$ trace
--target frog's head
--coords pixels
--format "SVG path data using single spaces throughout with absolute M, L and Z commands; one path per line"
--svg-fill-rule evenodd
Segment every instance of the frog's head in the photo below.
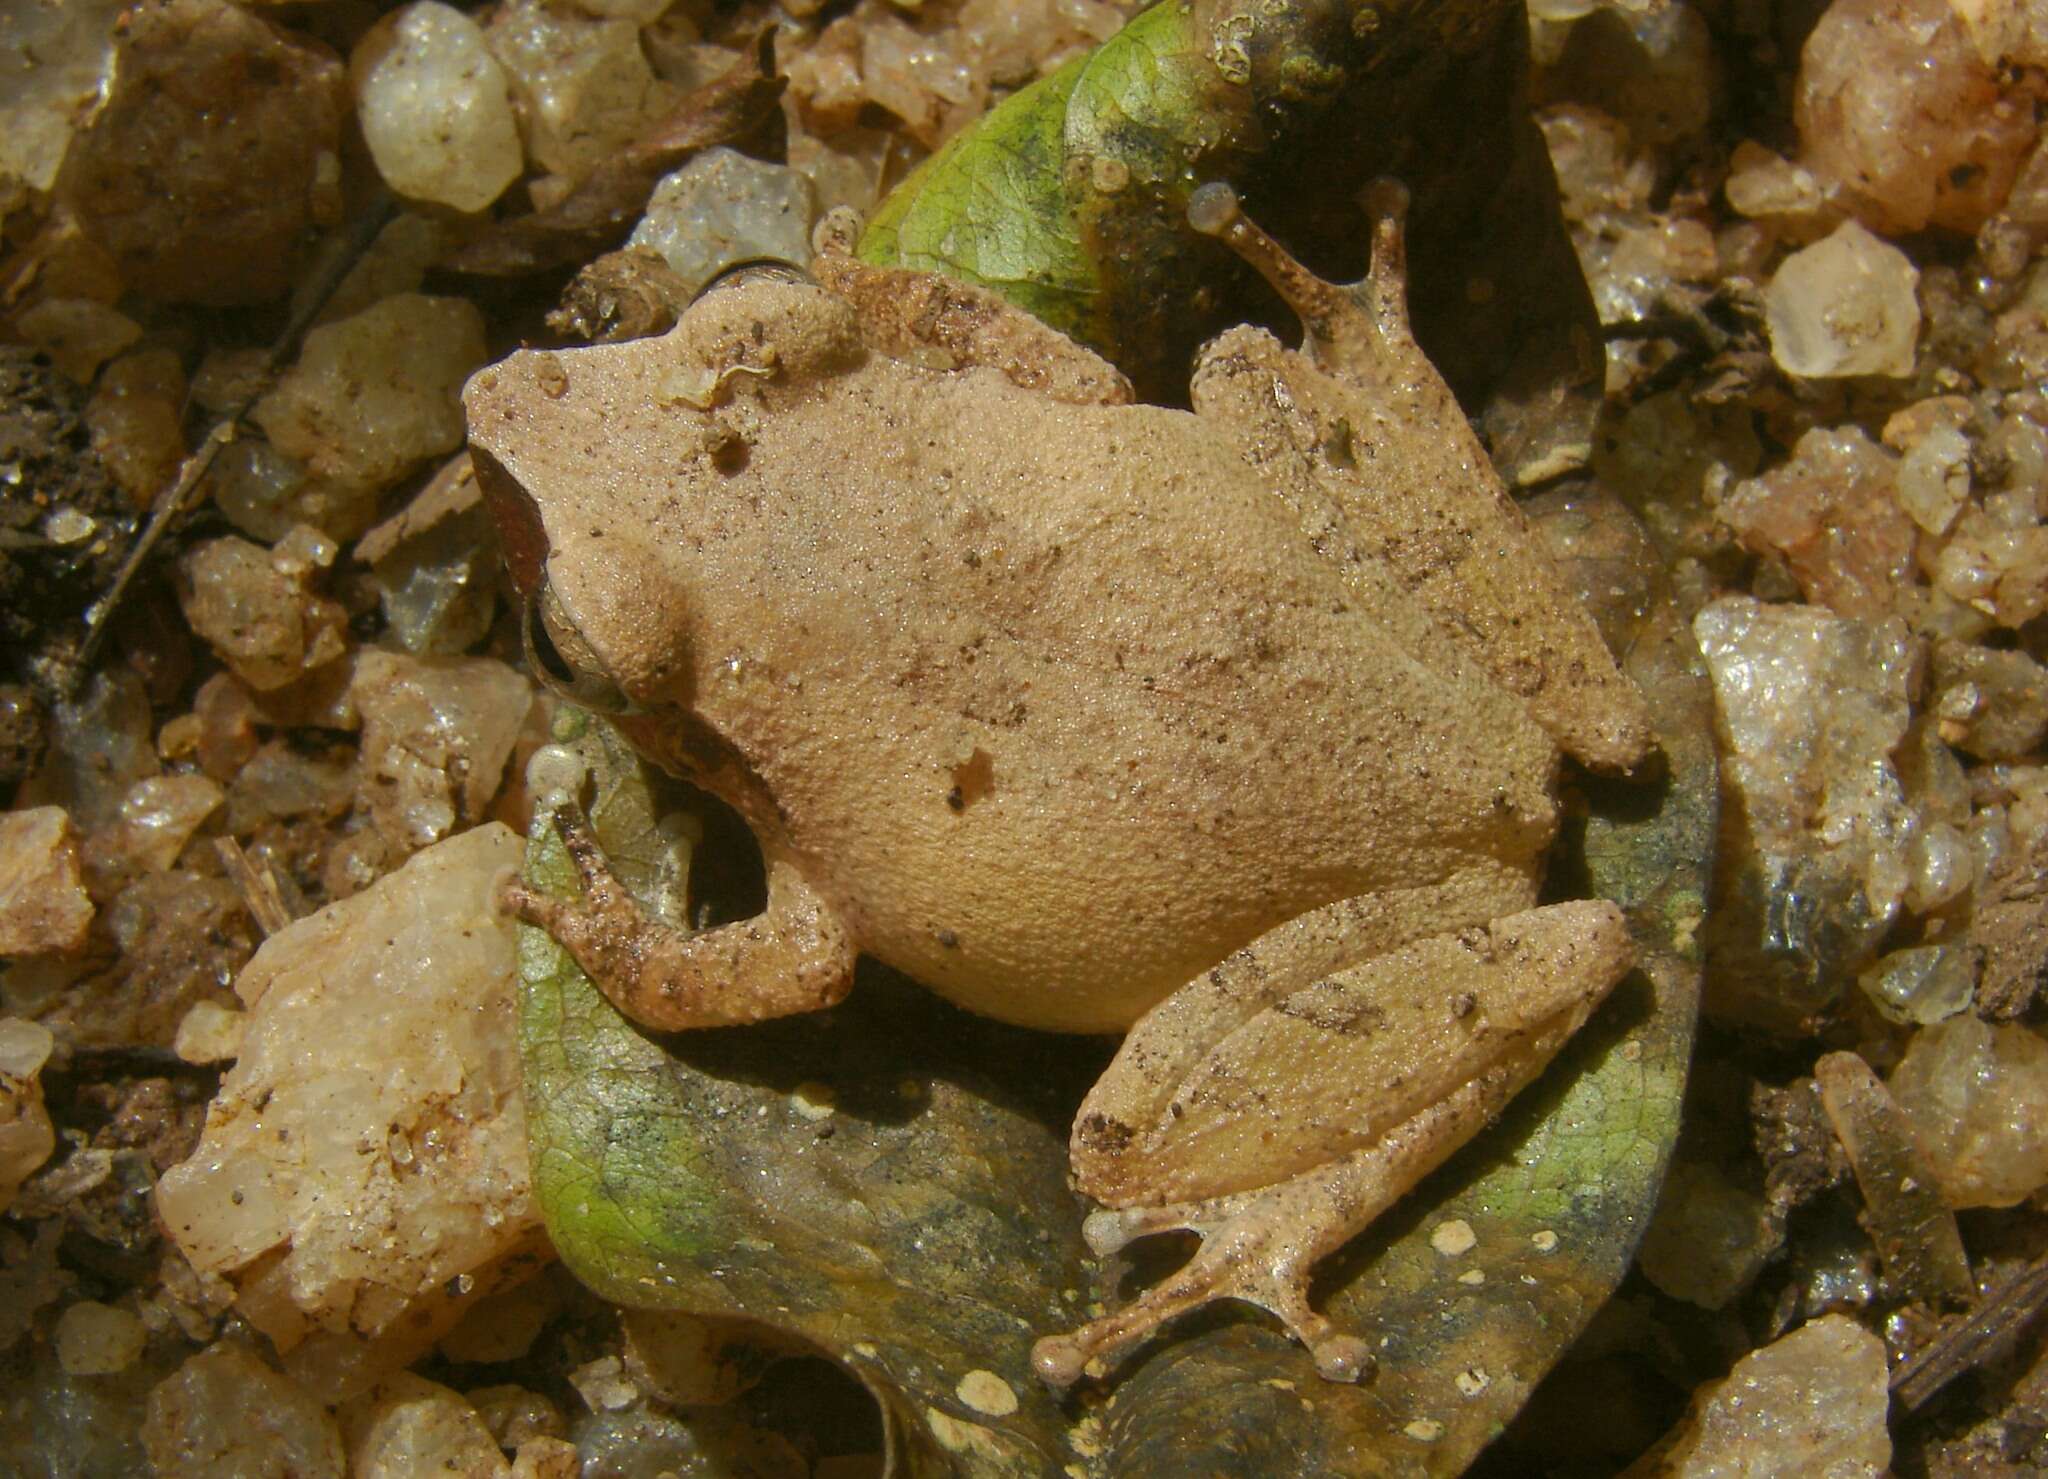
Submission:
M 521 352 L 474 375 L 464 392 L 470 430 L 469 451 L 480 491 L 496 525 L 506 568 L 522 604 L 522 625 L 529 667 L 538 681 L 583 707 L 611 714 L 631 711 L 646 688 L 645 662 L 633 662 L 633 647 L 621 598 L 628 592 L 639 594 L 642 624 L 671 626 L 686 613 L 660 610 L 672 582 L 659 578 L 630 507 L 605 508 L 604 489 L 586 486 L 604 470 L 588 453 L 604 412 L 569 394 L 586 375 L 575 354 Z
M 473 376 L 464 393 L 471 456 L 513 580 L 524 602 L 527 651 L 535 676 L 577 703 L 607 712 L 688 707 L 687 655 L 698 645 L 691 545 L 703 527 L 735 519 L 727 492 L 746 465 L 749 430 L 786 394 L 802 394 L 865 355 L 850 306 L 786 268 L 753 267 L 727 275 L 688 307 L 670 332 L 658 338 L 561 351 L 521 351 Z

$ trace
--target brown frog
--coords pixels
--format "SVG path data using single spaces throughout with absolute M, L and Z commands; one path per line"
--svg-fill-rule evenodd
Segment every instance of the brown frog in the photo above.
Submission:
M 813 282 L 758 272 L 702 296 L 665 337 L 572 351 L 519 353 L 475 376 L 466 390 L 471 446 L 532 613 L 541 663 L 607 706 L 645 754 L 732 803 L 760 840 L 769 891 L 760 917 L 689 935 L 657 924 L 614 882 L 578 820 L 557 816 L 587 889 L 565 904 L 507 880 L 504 905 L 554 934 L 625 1013 L 659 1030 L 757 1021 L 838 1001 L 866 951 L 973 1011 L 1037 1028 L 1129 1034 L 1073 1126 L 1074 1180 L 1102 1205 L 1085 1230 L 1099 1252 L 1163 1229 L 1194 1229 L 1204 1244 L 1184 1267 L 1125 1308 L 1034 1347 L 1039 1373 L 1064 1385 L 1184 1311 L 1221 1296 L 1263 1305 L 1305 1342 L 1328 1377 L 1357 1377 L 1367 1346 L 1309 1309 L 1310 1270 L 1488 1122 L 1544 1065 L 1634 961 L 1621 913 L 1604 900 L 1535 905 L 1556 821 L 1560 750 L 1605 771 L 1633 768 L 1653 745 L 1645 706 L 1532 536 L 1405 318 L 1401 187 L 1381 184 L 1369 277 L 1345 289 L 1317 280 L 1241 216 L 1223 186 L 1198 191 L 1189 217 L 1260 267 L 1304 321 L 1303 350 L 1241 327 L 1207 345 L 1191 379 L 1192 412 L 1131 403 L 1124 379 L 1092 354 L 978 288 L 854 260 L 843 219 L 822 226 Z

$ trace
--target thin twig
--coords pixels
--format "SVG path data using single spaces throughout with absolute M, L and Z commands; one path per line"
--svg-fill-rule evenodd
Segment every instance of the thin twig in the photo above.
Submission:
M 135 579 L 171 526 L 187 511 L 218 453 L 238 436 L 245 417 L 272 380 L 295 355 L 301 339 L 393 214 L 395 205 L 390 195 L 382 193 L 352 225 L 341 249 L 322 264 L 294 312 L 269 349 L 258 385 L 208 431 L 198 447 L 184 460 L 170 488 L 155 501 L 150 519 L 106 593 L 88 609 L 86 634 L 69 679 L 74 683 L 92 668 L 111 621 Z
M 1943 1331 L 1893 1373 L 1889 1386 L 1895 1402 L 1906 1412 L 1916 1411 L 1959 1376 L 1998 1357 L 2048 1303 L 2048 1255 L 2043 1255 L 1984 1299 L 1968 1317 Z

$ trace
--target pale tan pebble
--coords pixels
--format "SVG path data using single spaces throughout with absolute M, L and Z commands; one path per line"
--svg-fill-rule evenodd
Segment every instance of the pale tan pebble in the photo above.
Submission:
M 1478 1243 L 1477 1236 L 1469 1223 L 1463 1219 L 1451 1219 L 1437 1224 L 1432 1230 L 1430 1236 L 1431 1246 L 1441 1255 L 1447 1257 L 1457 1257 L 1471 1251 Z

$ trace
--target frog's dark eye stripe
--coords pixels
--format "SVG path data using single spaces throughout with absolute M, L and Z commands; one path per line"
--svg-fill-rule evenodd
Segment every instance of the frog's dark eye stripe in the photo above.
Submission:
M 561 697 L 584 708 L 610 715 L 630 713 L 635 706 L 613 679 L 607 675 L 544 581 L 538 593 L 523 600 L 522 636 L 529 668 L 540 682 Z

